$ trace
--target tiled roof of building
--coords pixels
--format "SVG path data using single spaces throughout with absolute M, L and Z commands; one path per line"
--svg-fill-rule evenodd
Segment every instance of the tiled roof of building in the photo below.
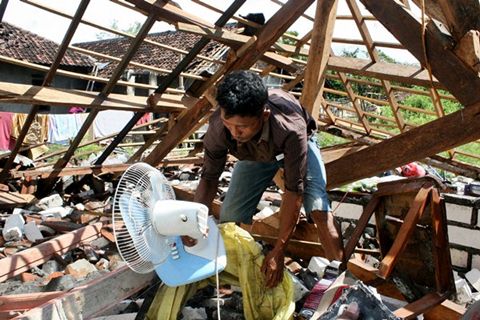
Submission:
M 53 63 L 58 50 L 59 45 L 52 41 L 6 22 L 0 22 L 0 54 L 12 58 L 16 59 L 44 65 L 49 65 Z M 75 52 L 71 50 L 67 50 L 60 65 L 70 66 L 92 67 L 95 61 L 89 56 Z
M 179 53 L 172 51 L 144 41 L 131 61 L 159 68 L 171 70 L 178 64 L 181 58 Z M 74 46 L 119 58 L 124 56 L 128 49 L 131 43 L 131 38 L 120 37 L 120 38 L 105 39 L 91 42 L 78 43 Z M 200 36 L 176 31 L 167 31 L 163 32 L 150 34 L 146 37 L 147 41 L 158 43 L 179 49 L 189 51 L 200 38 Z M 109 62 L 108 66 L 99 72 L 101 76 L 110 76 L 118 63 L 98 58 L 99 61 L 105 62 Z M 211 51 L 219 46 L 218 42 L 211 41 L 200 53 L 206 56 L 210 56 Z M 139 72 L 140 68 L 132 68 Z

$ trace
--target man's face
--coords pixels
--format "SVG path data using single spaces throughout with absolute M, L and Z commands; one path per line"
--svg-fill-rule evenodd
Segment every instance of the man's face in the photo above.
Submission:
M 231 117 L 226 118 L 225 114 L 223 109 L 221 109 L 221 118 L 225 127 L 228 129 L 232 136 L 232 138 L 241 143 L 244 143 L 252 139 L 263 127 L 263 123 L 267 120 L 270 113 L 269 110 L 265 110 L 262 116 L 258 117 L 245 116 L 240 116 L 236 115 Z

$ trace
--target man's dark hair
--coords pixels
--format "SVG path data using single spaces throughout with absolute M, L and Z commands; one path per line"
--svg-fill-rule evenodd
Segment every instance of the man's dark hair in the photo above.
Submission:
M 255 73 L 250 71 L 241 70 L 239 71 L 235 71 L 227 75 L 218 87 L 216 98 L 220 106 L 224 111 L 226 117 L 231 117 L 236 115 L 244 117 L 245 116 L 251 116 L 260 117 L 264 110 L 264 106 L 268 98 L 268 91 L 260 76 Z

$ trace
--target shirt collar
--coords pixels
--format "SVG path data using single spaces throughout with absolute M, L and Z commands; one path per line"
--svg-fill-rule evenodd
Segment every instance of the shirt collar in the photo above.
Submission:
M 267 142 L 269 141 L 270 133 L 270 127 L 269 122 L 268 120 L 263 123 L 261 134 L 257 142 L 257 144 L 262 142 L 263 141 Z

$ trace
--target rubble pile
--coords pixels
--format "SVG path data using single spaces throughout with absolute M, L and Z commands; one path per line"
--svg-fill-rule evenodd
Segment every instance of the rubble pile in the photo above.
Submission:
M 116 249 L 111 222 L 112 199 L 116 182 L 115 176 L 106 175 L 101 178 L 93 176 L 85 176 L 77 179 L 65 178 L 59 191 L 14 207 L 0 208 L 0 264 L 7 259 L 26 260 L 14 270 L 3 270 L 0 275 L 0 296 L 52 292 L 66 292 L 83 285 L 87 285 L 95 279 L 125 266 Z M 365 285 L 336 261 L 329 261 L 319 256 L 311 256 L 307 259 L 291 254 L 285 261 L 286 270 L 294 281 L 296 306 L 294 315 L 296 319 L 333 319 L 349 307 L 355 309 L 355 304 L 364 301 L 357 309 L 360 314 L 367 312 L 361 305 L 370 305 L 385 313 L 384 318 L 394 317 L 392 312 L 407 302 L 381 296 L 375 292 L 375 288 Z M 222 319 L 244 319 L 241 287 L 223 285 L 218 290 L 211 285 L 200 290 L 184 305 L 180 319 L 217 319 L 217 314 L 220 309 Z M 257 207 L 258 212 L 252 226 L 242 226 L 253 234 L 261 230 L 275 230 L 279 227 L 278 215 L 282 192 L 272 183 Z M 456 303 L 468 307 L 480 299 L 480 270 L 474 269 L 466 273 L 455 273 L 456 295 L 451 298 Z M 373 268 L 379 268 L 380 251 L 375 228 L 369 225 L 364 231 L 357 245 L 356 259 Z M 167 167 L 163 172 L 172 185 L 193 193 L 198 184 L 200 166 L 186 165 L 181 167 Z M 142 294 L 137 294 L 110 309 L 106 314 L 137 312 L 143 300 Z M 303 219 L 297 228 L 302 240 L 317 242 L 315 232 L 311 233 L 312 224 Z M 217 197 L 221 200 L 228 188 L 233 165 L 229 163 L 221 177 Z M 355 224 L 342 222 L 343 238 L 349 238 L 355 228 Z M 98 228 L 98 234 L 90 238 L 85 231 Z M 258 240 L 266 251 L 271 244 L 266 240 Z M 319 317 L 319 309 L 331 318 Z M 40 250 L 35 257 L 27 250 Z M 77 240 L 63 238 L 70 235 Z M 335 290 L 334 300 L 331 293 L 326 293 Z M 326 304 L 325 297 L 331 300 Z

